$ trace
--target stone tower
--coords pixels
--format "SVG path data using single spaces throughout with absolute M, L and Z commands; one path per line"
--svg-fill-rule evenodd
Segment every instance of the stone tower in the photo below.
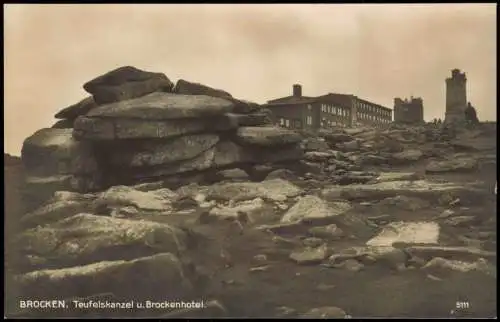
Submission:
M 460 69 L 453 69 L 451 77 L 446 79 L 446 103 L 445 122 L 450 123 L 460 123 L 465 122 L 465 110 L 467 106 L 466 87 L 466 78 L 465 73 L 461 73 Z

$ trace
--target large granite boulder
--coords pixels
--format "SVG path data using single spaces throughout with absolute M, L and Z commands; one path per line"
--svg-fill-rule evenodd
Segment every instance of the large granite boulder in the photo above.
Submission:
M 91 296 L 98 294 L 111 293 L 118 297 L 148 300 L 163 300 L 167 297 L 176 298 L 185 297 L 193 291 L 193 286 L 183 264 L 173 253 L 162 253 L 150 256 L 137 258 L 130 260 L 109 260 L 78 266 L 55 269 L 45 269 L 17 275 L 14 280 L 15 286 L 23 296 L 31 298 L 43 298 L 47 297 L 61 299 L 66 299 Z
M 28 229 L 18 236 L 19 254 L 23 256 L 36 256 L 46 260 L 38 264 L 34 263 L 33 268 L 38 269 L 54 265 L 83 265 L 102 260 L 114 260 L 126 258 L 136 254 L 147 254 L 165 252 L 180 254 L 186 249 L 186 235 L 182 230 L 168 225 L 147 221 L 140 221 L 107 217 L 82 213 L 45 226 Z
M 86 91 L 93 95 L 94 99 L 97 104 L 104 104 L 122 101 L 132 99 L 143 96 L 150 93 L 159 91 L 166 92 L 171 92 L 173 88 L 173 83 L 162 73 L 156 73 L 144 71 L 131 66 L 124 66 L 111 71 L 100 76 L 82 85 Z
M 67 129 L 44 128 L 38 131 L 24 141 L 21 154 L 22 160 L 29 175 L 38 176 L 66 175 L 77 174 L 92 174 L 98 171 L 98 166 L 93 154 L 93 149 L 88 143 L 76 141 L 72 136 L 72 129 Z

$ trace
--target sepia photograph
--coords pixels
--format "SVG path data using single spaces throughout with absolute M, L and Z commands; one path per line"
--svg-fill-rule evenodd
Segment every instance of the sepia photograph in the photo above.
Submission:
M 324 4 L 80 4 L 4 4 L 4 319 L 81 318 L 210 319 L 237 318 L 327 319 L 346 318 L 497 318 L 497 148 L 497 3 Z

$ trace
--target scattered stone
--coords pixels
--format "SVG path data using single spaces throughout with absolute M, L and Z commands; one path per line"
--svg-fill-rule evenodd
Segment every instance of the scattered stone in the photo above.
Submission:
M 260 182 L 253 182 L 217 183 L 209 187 L 206 187 L 206 193 L 207 199 L 224 200 L 231 200 L 238 201 L 251 200 L 259 197 L 265 199 L 275 201 L 284 201 L 288 198 L 296 197 L 301 193 L 301 189 L 287 181 L 279 179 L 273 179 Z
M 400 181 L 382 182 L 373 184 L 363 185 L 334 186 L 330 188 L 326 188 L 321 192 L 321 196 L 327 200 L 344 199 L 351 200 L 362 199 L 366 200 L 375 199 L 381 199 L 398 195 L 402 195 L 426 198 L 440 198 L 440 192 L 457 193 L 465 193 L 472 195 L 475 193 L 480 194 L 480 190 L 472 186 L 462 184 L 450 183 L 436 183 L 424 180 L 418 180 L 416 181 Z
M 393 222 L 384 228 L 380 234 L 370 240 L 366 244 L 369 246 L 391 246 L 395 243 L 400 242 L 406 243 L 429 244 L 437 244 L 439 237 L 440 228 L 438 224 L 434 222 Z
M 335 307 L 318 307 L 320 308 L 315 308 L 305 313 L 301 316 L 302 318 L 311 319 L 326 319 L 345 318 L 347 317 L 347 313 L 343 310 L 341 308 Z
M 415 162 L 420 160 L 423 156 L 423 152 L 420 150 L 411 149 L 409 150 L 405 150 L 401 152 L 393 154 L 392 157 L 391 161 L 396 164 L 407 164 Z
M 321 238 L 311 237 L 301 240 L 303 241 L 304 246 L 308 247 L 313 248 L 321 246 L 324 242 Z
M 330 148 L 326 141 L 325 140 L 321 138 L 312 137 L 305 140 L 304 139 L 303 146 L 304 144 L 304 149 L 306 152 L 313 151 L 323 152 L 327 152 Z
M 276 311 L 275 316 L 279 318 L 279 317 L 283 318 L 293 316 L 297 314 L 297 311 L 294 309 L 289 307 L 283 306 L 276 308 Z
M 266 255 L 264 254 L 259 254 L 255 256 L 252 258 L 256 261 L 260 262 L 267 261 L 268 259 Z
M 323 284 L 319 284 L 317 288 L 320 291 L 327 291 L 335 288 L 337 286 L 330 284 L 325 284 L 321 283 Z
M 297 263 L 305 265 L 308 264 L 316 264 L 322 261 L 327 258 L 327 245 L 323 245 L 315 248 L 306 248 L 301 250 L 295 251 L 290 254 L 290 258 Z
M 457 260 L 453 260 L 437 257 L 431 260 L 424 266 L 421 269 L 434 275 L 442 275 L 447 273 L 451 271 L 465 272 L 474 271 L 481 271 L 489 275 L 492 275 L 496 277 L 496 268 L 487 262 L 484 258 L 480 258 L 474 262 L 466 262 Z
M 127 186 L 114 186 L 104 192 L 100 193 L 98 198 L 95 200 L 94 205 L 105 204 L 109 206 L 134 206 L 140 209 L 156 211 L 167 213 L 172 209 L 172 202 L 177 196 L 174 192 L 166 188 L 158 190 L 146 192 L 139 191 Z
M 270 268 L 269 267 L 267 264 L 266 266 L 262 266 L 250 268 L 249 271 L 252 272 L 259 272 L 266 271 Z
M 308 230 L 308 231 L 311 235 L 315 237 L 333 240 L 336 240 L 345 236 L 343 230 L 339 228 L 336 224 L 329 224 L 331 225 L 323 226 L 313 227 Z
M 254 217 L 260 214 L 266 205 L 262 198 L 254 198 L 256 199 L 239 202 L 238 204 L 225 206 L 217 206 L 211 209 L 209 213 L 213 216 L 223 219 L 237 219 L 242 212 L 246 214 L 251 222 L 255 221 Z
M 304 196 L 292 207 L 288 211 L 281 219 L 281 223 L 288 223 L 307 220 L 309 221 L 320 220 L 324 220 L 344 213 L 351 209 L 352 207 L 348 202 L 327 202 L 315 196 Z
M 410 211 L 415 211 L 425 209 L 430 207 L 431 203 L 426 200 L 419 198 L 415 197 L 411 197 L 398 195 L 398 196 L 386 198 L 379 202 L 379 205 L 384 206 L 391 206 Z
M 470 227 L 470 226 L 478 221 L 476 217 L 474 216 L 458 216 L 450 218 L 449 218 L 444 221 L 444 224 L 457 227 Z
M 435 257 L 441 257 L 446 259 L 450 259 L 468 261 L 474 261 L 480 258 L 484 258 L 492 260 L 496 257 L 496 252 L 492 251 L 486 251 L 476 248 L 472 247 L 450 246 L 423 246 L 420 245 L 416 246 L 409 246 L 405 247 L 405 252 L 414 257 L 419 257 L 427 261 Z
M 364 267 L 364 265 L 354 259 L 348 259 L 341 264 L 341 267 L 347 270 L 355 272 L 362 270 Z
M 399 181 L 404 181 L 419 180 L 423 179 L 423 176 L 419 174 L 412 172 L 381 172 L 375 180 L 377 182 Z
M 434 173 L 457 172 L 469 172 L 477 170 L 478 166 L 478 161 L 473 158 L 457 158 L 444 161 L 432 161 L 427 165 L 426 170 L 427 173 Z
M 191 294 L 193 287 L 191 283 L 186 277 L 183 267 L 176 256 L 168 252 L 151 256 L 139 258 L 128 261 L 123 260 L 98 262 L 86 265 L 59 269 L 40 270 L 17 276 L 16 283 L 21 293 L 31 298 L 60 298 L 81 297 L 106 292 L 110 292 L 120 297 L 149 300 L 155 299 L 162 300 L 157 296 L 185 296 Z M 154 271 L 155 278 L 151 280 L 151 275 Z M 172 286 L 165 289 L 165 285 Z M 141 285 L 140 289 L 136 285 Z

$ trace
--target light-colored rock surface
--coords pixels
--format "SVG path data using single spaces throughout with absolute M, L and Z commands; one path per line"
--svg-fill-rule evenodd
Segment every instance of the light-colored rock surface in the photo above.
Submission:
M 346 202 L 327 202 L 315 196 L 306 196 L 301 198 L 300 198 L 298 202 L 288 210 L 286 214 L 282 217 L 281 222 L 286 223 L 294 222 L 304 220 L 322 219 L 342 214 L 351 209 L 351 205 Z
M 418 180 L 414 181 L 394 181 L 375 183 L 377 184 L 340 186 L 327 188 L 322 191 L 322 196 L 326 199 L 361 199 L 384 198 L 396 195 L 429 196 L 439 196 L 439 193 L 450 192 L 465 192 L 470 193 L 479 192 L 474 186 L 452 183 L 436 183 L 425 180 Z
M 288 198 L 295 197 L 301 193 L 301 189 L 289 182 L 281 179 L 275 179 L 271 180 L 266 180 L 262 182 L 218 183 L 204 189 L 208 198 L 224 200 L 232 200 L 236 201 L 251 200 L 257 198 L 261 198 L 276 201 L 283 201 Z
M 164 212 L 168 212 L 170 209 L 172 201 L 177 195 L 172 191 L 164 187 L 163 189 L 145 192 L 136 190 L 130 187 L 124 186 L 115 186 L 100 194 L 93 204 L 105 204 L 110 206 L 117 205 L 132 205 L 140 209 Z
M 366 244 L 369 246 L 392 246 L 393 244 L 398 242 L 420 244 L 437 244 L 438 242 L 440 230 L 439 224 L 432 222 L 393 222 L 383 229 L 381 233 L 375 237 L 369 240 Z
M 209 213 L 210 215 L 218 217 L 222 219 L 234 219 L 238 217 L 239 213 L 244 213 L 251 219 L 249 220 L 255 221 L 253 217 L 260 214 L 266 205 L 262 198 L 258 198 L 251 200 L 243 201 L 231 206 L 217 206 L 211 209 Z
M 426 172 L 431 173 L 458 172 L 464 172 L 473 171 L 477 169 L 478 165 L 478 161 L 473 158 L 457 158 L 444 161 L 433 161 L 429 163 L 426 167 Z
M 151 300 L 157 297 L 160 293 L 164 296 L 177 296 L 189 294 L 192 290 L 192 284 L 186 277 L 181 264 L 176 256 L 170 253 L 164 253 L 151 256 L 139 258 L 132 260 L 103 261 L 86 265 L 57 269 L 49 269 L 36 271 L 21 275 L 16 277 L 17 287 L 25 291 L 34 298 L 38 296 L 61 299 L 67 298 L 88 296 L 107 292 L 111 292 L 118 296 L 124 296 L 128 298 Z
M 19 237 L 22 253 L 27 254 L 32 254 L 60 262 L 69 263 L 92 262 L 94 258 L 98 258 L 104 254 L 111 255 L 110 251 L 119 247 L 141 247 L 145 249 L 152 249 L 158 252 L 169 252 L 177 254 L 185 249 L 185 234 L 180 230 L 165 224 L 161 224 L 147 221 L 138 221 L 98 216 L 87 214 L 79 214 L 69 218 L 59 221 L 48 226 L 38 227 L 24 231 Z
M 321 307 L 312 309 L 301 316 L 302 318 L 311 319 L 338 319 L 342 318 L 342 319 L 347 317 L 347 313 L 342 309 L 337 307 L 331 306 L 327 307 Z

